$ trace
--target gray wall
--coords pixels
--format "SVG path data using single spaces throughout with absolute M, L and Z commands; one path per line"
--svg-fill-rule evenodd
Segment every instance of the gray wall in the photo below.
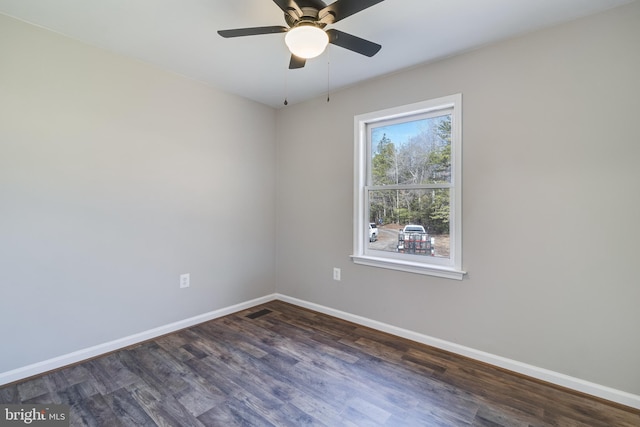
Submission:
M 640 238 L 640 128 L 637 121 L 640 110 L 640 3 L 635 4 L 382 78 L 331 95 L 329 104 L 323 98 L 281 110 L 278 115 L 277 234 L 277 289 L 280 293 L 632 393 L 640 394 L 640 307 L 640 280 L 636 268 Z M 463 265 L 469 274 L 463 282 L 355 265 L 348 259 L 352 249 L 353 115 L 460 92 L 463 96 Z M 332 267 L 342 267 L 342 282 L 332 281 Z M 313 237 L 305 242 L 300 239 L 311 231 Z
M 275 141 L 276 111 L 192 81 L 60 36 L 0 15 L 0 323 L 2 327 L 0 373 L 272 293 L 275 289 L 275 202 Z M 179 290 L 179 274 L 191 273 L 191 288 Z M 238 231 L 249 232 L 252 245 L 239 248 Z

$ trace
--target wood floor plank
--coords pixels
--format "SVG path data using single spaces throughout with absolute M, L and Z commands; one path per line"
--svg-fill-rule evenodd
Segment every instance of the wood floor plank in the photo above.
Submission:
M 17 389 L 19 397 L 21 401 L 29 401 L 35 398 L 49 393 L 49 389 L 46 382 L 44 376 L 40 377 L 33 378 L 17 385 Z
M 152 426 L 157 425 L 153 420 L 137 402 L 129 389 L 125 388 L 121 388 L 105 395 L 104 396 L 106 402 L 121 423 L 126 426 Z
M 136 376 L 122 364 L 120 357 L 127 354 L 127 349 L 120 352 L 114 353 L 88 361 L 87 364 L 89 370 L 96 381 L 96 385 L 101 390 L 102 394 L 108 394 L 120 389 L 125 386 L 130 384 L 136 381 Z
M 640 411 L 592 398 L 460 356 L 280 301 L 272 301 L 91 360 L 0 388 L 0 403 L 60 403 L 70 405 L 71 426 L 222 426 L 226 427 L 241 426 L 367 426 L 606 427 L 640 427 Z
M 126 387 L 127 391 L 144 411 L 154 422 L 156 425 L 165 427 L 182 426 L 204 427 L 196 417 L 191 413 L 170 393 L 164 393 L 149 386 L 148 384 L 141 382 Z
M 109 406 L 102 395 L 95 395 L 95 396 L 74 402 L 70 408 L 70 426 L 80 426 L 103 427 L 101 426 L 125 427 L 122 422 Z
M 18 389 L 16 384 L 13 384 L 0 388 L 0 403 L 7 404 L 21 404 L 21 399 L 19 395 Z

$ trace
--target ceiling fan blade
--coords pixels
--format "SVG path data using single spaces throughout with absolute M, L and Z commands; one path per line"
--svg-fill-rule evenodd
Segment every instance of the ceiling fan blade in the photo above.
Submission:
M 327 23 L 334 23 L 339 21 L 385 0 L 338 0 L 319 11 L 319 15 L 320 21 Z M 328 18 L 331 14 L 334 18 Z
M 257 27 L 236 29 L 224 30 L 219 30 L 218 34 L 223 37 L 228 38 L 246 36 L 260 35 L 265 34 L 280 33 L 288 31 L 288 28 L 283 26 L 266 26 L 264 27 Z
M 383 46 L 347 33 L 334 29 L 330 29 L 326 31 L 330 43 L 355 52 L 370 57 L 374 56 Z
M 276 5 L 286 14 L 290 14 L 292 12 L 296 13 L 300 18 L 303 14 L 302 11 L 298 5 L 295 0 L 273 0 Z
M 306 63 L 306 59 L 305 58 L 301 58 L 292 54 L 290 60 L 289 69 L 295 69 L 302 68 L 304 67 Z

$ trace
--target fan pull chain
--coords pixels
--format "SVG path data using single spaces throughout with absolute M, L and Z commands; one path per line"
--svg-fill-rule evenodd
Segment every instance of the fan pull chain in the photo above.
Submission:
M 285 95 L 283 104 L 286 106 L 288 105 L 288 99 L 287 101 L 288 95 L 288 72 L 289 71 L 285 70 L 284 79 L 284 89 Z
M 330 54 L 330 50 L 328 48 L 327 55 L 327 59 L 328 57 L 327 64 L 327 103 L 330 102 L 330 57 L 329 52 Z

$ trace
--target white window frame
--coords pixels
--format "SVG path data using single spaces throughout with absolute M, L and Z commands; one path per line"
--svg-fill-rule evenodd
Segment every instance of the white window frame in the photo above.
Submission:
M 453 279 L 462 280 L 466 273 L 462 269 L 462 222 L 461 218 L 462 194 L 462 167 L 462 94 L 452 95 L 416 103 L 358 115 L 354 117 L 354 212 L 353 253 L 351 257 L 354 263 L 359 264 Z M 437 113 L 442 110 L 451 110 L 452 121 L 451 128 L 451 181 L 449 186 L 450 192 L 450 255 L 448 259 L 425 256 L 396 253 L 369 249 L 368 229 L 369 217 L 368 190 L 381 189 L 368 183 L 371 157 L 368 129 L 369 125 L 388 120 L 411 121 L 416 115 Z

